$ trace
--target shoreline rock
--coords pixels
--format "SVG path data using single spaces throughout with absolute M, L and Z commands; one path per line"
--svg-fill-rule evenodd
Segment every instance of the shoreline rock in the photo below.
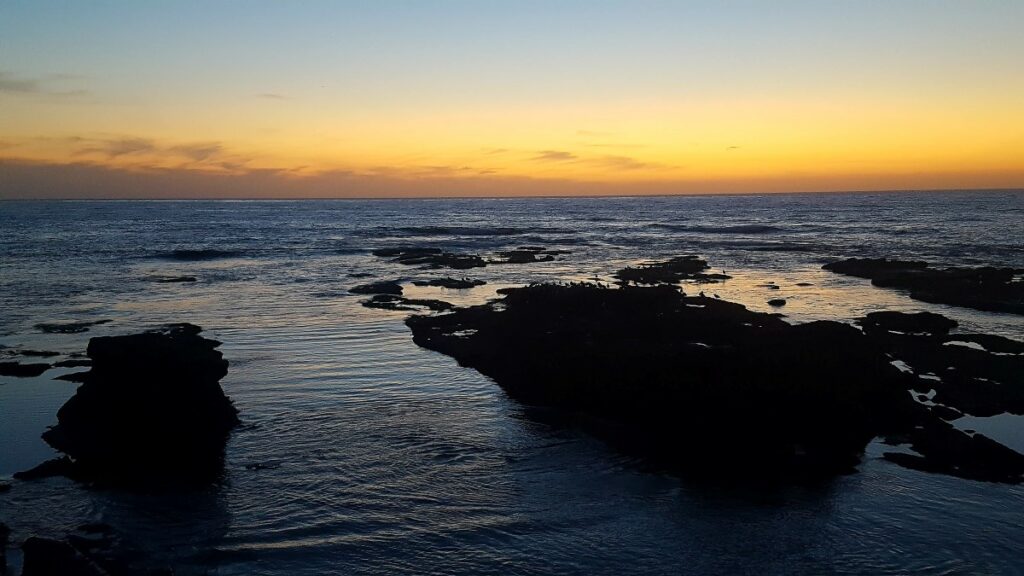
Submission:
M 33 377 L 41 375 L 47 370 L 51 368 L 51 365 L 47 363 L 30 363 L 24 364 L 12 361 L 0 362 L 0 376 L 21 377 Z

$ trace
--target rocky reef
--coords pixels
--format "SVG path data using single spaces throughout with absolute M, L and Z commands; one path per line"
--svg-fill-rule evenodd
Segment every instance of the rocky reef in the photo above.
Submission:
M 393 261 L 404 265 L 434 268 L 466 269 L 486 266 L 486 261 L 478 255 L 461 254 L 445 252 L 438 248 L 426 247 L 398 247 L 374 250 L 373 255 L 380 257 L 389 258 Z
M 485 285 L 486 281 L 482 280 L 463 278 L 460 279 L 447 277 L 445 278 L 437 278 L 426 280 L 417 280 L 413 282 L 414 285 L 423 287 L 427 286 L 436 287 L 440 287 L 450 289 L 469 289 L 478 286 Z
M 701 283 L 712 283 L 731 278 L 724 274 L 704 272 L 710 267 L 706 261 L 694 255 L 686 255 L 673 258 L 666 261 L 649 263 L 634 267 L 627 267 L 617 272 L 615 276 L 621 285 L 641 285 L 676 284 L 684 280 L 689 280 Z
M 870 279 L 874 286 L 907 290 L 911 298 L 922 301 L 970 308 L 987 311 L 1024 314 L 1024 283 L 1021 279 L 1024 270 L 1005 267 L 962 267 L 932 268 L 927 262 L 884 259 L 861 259 L 853 258 L 824 265 L 823 269 L 842 274 Z
M 410 316 L 406 321 L 418 345 L 443 353 L 495 380 L 509 395 L 529 405 L 551 408 L 580 422 L 609 441 L 686 474 L 761 478 L 829 475 L 853 470 L 868 442 L 879 436 L 907 445 L 908 453 L 889 453 L 886 458 L 908 467 L 1013 484 L 1024 479 L 1024 457 L 981 435 L 958 431 L 945 421 L 959 413 L 986 414 L 995 409 L 1017 411 L 1024 384 L 1024 358 L 950 344 L 965 338 L 1008 349 L 1021 343 L 982 335 L 949 335 L 949 319 L 896 313 L 874 314 L 860 320 L 863 330 L 844 323 L 823 321 L 792 325 L 771 314 L 753 312 L 738 304 L 705 297 L 687 297 L 670 286 L 608 288 L 595 284 L 540 285 L 502 290 L 504 299 L 443 314 Z M 669 275 L 702 273 L 704 264 L 689 258 L 676 261 Z M 921 402 L 913 395 L 937 389 L 933 401 Z M 941 365 L 943 375 L 956 374 L 937 383 L 930 375 Z M 900 357 L 912 368 L 902 370 L 892 362 Z
M 228 363 L 216 349 L 221 343 L 198 336 L 202 329 L 192 324 L 174 324 L 155 330 L 133 335 L 91 338 L 86 352 L 93 365 L 80 377 L 83 383 L 57 413 L 58 423 L 43 433 L 44 441 L 67 456 L 18 475 L 22 479 L 59 474 L 82 480 L 116 484 L 206 481 L 214 478 L 222 468 L 224 446 L 230 431 L 239 423 L 238 412 L 219 385 L 219 380 L 227 373 Z
M 47 363 L 27 363 L 23 364 L 15 361 L 5 361 L 0 363 L 0 376 L 25 377 L 32 377 L 40 375 L 52 366 Z

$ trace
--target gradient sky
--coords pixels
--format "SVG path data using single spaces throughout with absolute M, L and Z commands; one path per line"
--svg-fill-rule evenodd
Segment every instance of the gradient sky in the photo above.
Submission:
M 66 2 L 0 1 L 0 197 L 360 196 L 687 193 L 1002 187 L 1024 187 L 1024 2 L 1015 0 L 685 2 L 572 0 L 520 1 L 181 1 Z

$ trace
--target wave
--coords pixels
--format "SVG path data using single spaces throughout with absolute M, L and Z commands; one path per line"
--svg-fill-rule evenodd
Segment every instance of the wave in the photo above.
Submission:
M 233 250 L 207 249 L 176 249 L 168 252 L 163 252 L 156 255 L 156 258 L 162 259 L 182 261 L 201 261 L 230 258 L 236 258 L 248 256 L 244 252 Z
M 681 224 L 655 223 L 650 226 L 652 227 L 677 232 L 686 232 L 710 234 L 765 234 L 785 231 L 781 228 L 776 226 L 760 224 L 754 224 L 723 226 L 697 226 Z
M 372 236 L 389 235 L 396 236 L 515 236 L 527 234 L 547 233 L 558 234 L 567 234 L 577 232 L 567 228 L 529 228 L 482 226 L 402 226 L 398 227 L 380 227 L 363 231 L 363 235 Z

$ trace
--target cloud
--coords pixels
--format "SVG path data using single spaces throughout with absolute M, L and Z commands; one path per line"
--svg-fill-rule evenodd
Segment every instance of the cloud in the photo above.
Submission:
M 85 89 L 63 90 L 55 88 L 51 84 L 80 78 L 74 75 L 60 74 L 36 78 L 18 77 L 6 72 L 0 71 L 0 94 L 57 96 L 61 97 L 78 96 L 88 94 Z
M 560 162 L 573 161 L 579 159 L 576 155 L 570 152 L 557 150 L 543 150 L 536 153 L 538 154 L 530 159 L 532 160 L 546 162 Z
M 210 143 L 199 143 L 171 146 L 168 150 L 174 153 L 179 154 L 197 162 L 201 162 L 224 153 L 224 148 L 220 143 L 212 142 Z
M 740 146 L 732 145 L 734 146 L 728 146 L 726 149 L 726 151 L 732 151 L 740 149 Z
M 592 159 L 587 162 L 612 169 L 621 170 L 632 170 L 647 169 L 656 167 L 655 165 L 643 162 L 631 157 L 623 156 L 608 155 Z
M 156 151 L 157 147 L 154 141 L 146 138 L 131 137 L 104 141 L 94 141 L 86 147 L 79 150 L 79 154 L 101 153 L 113 158 L 128 155 L 137 154 Z M 81 137 L 75 140 L 82 141 Z

